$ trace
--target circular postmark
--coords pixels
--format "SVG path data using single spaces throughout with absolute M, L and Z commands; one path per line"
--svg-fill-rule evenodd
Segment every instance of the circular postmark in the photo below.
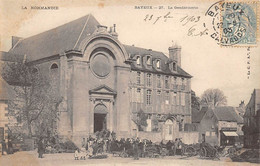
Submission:
M 210 6 L 208 10 L 207 10 L 205 14 L 206 18 L 208 18 L 208 21 L 203 24 L 204 26 L 204 27 L 208 28 L 208 33 L 210 37 L 216 41 L 218 45 L 220 41 L 220 35 L 219 30 L 221 25 L 222 27 L 220 20 L 220 12 L 221 8 L 220 5 L 221 1 L 218 1 Z
M 206 11 L 205 15 L 209 20 L 204 26 L 209 29 L 209 36 L 215 40 L 216 40 L 218 45 L 225 46 L 230 46 L 234 45 L 239 46 L 247 46 L 251 45 L 256 44 L 257 21 L 256 20 L 256 4 L 252 3 L 230 2 L 218 1 L 210 6 L 208 10 Z

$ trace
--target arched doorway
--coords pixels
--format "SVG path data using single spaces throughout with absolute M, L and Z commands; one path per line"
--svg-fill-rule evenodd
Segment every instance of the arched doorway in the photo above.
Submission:
M 107 121 L 106 119 L 108 111 L 106 106 L 102 104 L 99 104 L 95 106 L 94 111 L 94 133 L 98 131 L 100 131 L 107 128 Z

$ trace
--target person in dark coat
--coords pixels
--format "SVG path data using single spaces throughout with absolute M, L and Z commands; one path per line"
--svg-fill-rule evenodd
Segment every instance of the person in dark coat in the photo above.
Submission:
M 43 158 L 44 150 L 44 146 L 43 141 L 41 138 L 38 142 L 38 155 L 39 153 L 38 158 Z
M 13 145 L 11 139 L 9 139 L 8 142 L 8 150 L 9 154 L 13 154 Z
M 139 148 L 138 147 L 139 143 L 139 139 L 136 139 L 133 144 L 134 158 L 134 160 L 139 160 Z
M 4 139 L 2 142 L 2 155 L 5 155 L 7 151 L 7 149 L 6 144 Z

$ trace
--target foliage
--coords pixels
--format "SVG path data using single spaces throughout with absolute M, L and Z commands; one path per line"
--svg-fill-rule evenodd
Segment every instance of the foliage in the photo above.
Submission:
M 195 108 L 196 110 L 200 110 L 200 98 L 196 96 L 195 92 L 192 90 L 191 91 L 191 108 Z
M 223 106 L 227 104 L 227 98 L 224 94 L 220 89 L 207 89 L 202 95 L 201 100 L 201 104 L 204 105 L 212 107 Z
M 13 63 L 7 62 L 3 65 L 2 76 L 9 84 L 13 85 L 14 92 L 15 98 L 9 102 L 9 116 L 15 117 L 22 125 L 26 126 L 26 130 L 22 131 L 22 132 L 27 134 L 30 139 L 35 131 L 36 136 L 48 136 L 53 130 L 54 125 L 58 119 L 57 113 L 58 107 L 62 100 L 54 95 L 53 90 L 47 77 L 41 73 L 34 67 L 25 63 L 21 62 Z
M 139 131 L 143 131 L 143 127 L 147 127 L 148 123 L 147 125 L 147 121 L 148 115 L 144 113 L 144 112 L 141 108 L 137 114 L 136 121 L 136 125 L 137 123 L 138 129 Z
M 152 126 L 152 131 L 156 131 L 155 132 L 159 131 L 159 125 L 158 127 L 159 123 L 158 119 L 154 116 L 152 119 L 152 124 L 153 128 Z

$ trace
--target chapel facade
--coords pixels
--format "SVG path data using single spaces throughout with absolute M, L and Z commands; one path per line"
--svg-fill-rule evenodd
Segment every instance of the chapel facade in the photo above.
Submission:
M 164 53 L 147 49 L 122 44 L 118 39 L 118 35 L 115 26 L 107 30 L 107 27 L 100 25 L 92 15 L 88 15 L 58 27 L 27 38 L 23 38 L 13 37 L 12 46 L 8 53 L 12 54 L 25 56 L 28 64 L 34 66 L 37 71 L 48 76 L 50 82 L 57 96 L 62 98 L 62 102 L 59 108 L 59 114 L 60 118 L 58 126 L 58 131 L 60 135 L 68 136 L 76 142 L 80 142 L 84 138 L 93 133 L 105 129 L 116 132 L 118 137 L 132 137 L 135 133 L 133 127 L 138 112 L 143 111 L 147 116 L 147 125 L 144 130 L 148 132 L 158 131 L 159 126 L 153 123 L 153 120 L 164 121 L 170 119 L 175 122 L 178 126 L 177 130 L 182 131 L 185 123 L 191 123 L 191 76 L 181 68 L 181 47 L 176 45 L 169 47 L 169 58 Z M 164 132 L 174 132 L 175 128 L 170 126 Z

